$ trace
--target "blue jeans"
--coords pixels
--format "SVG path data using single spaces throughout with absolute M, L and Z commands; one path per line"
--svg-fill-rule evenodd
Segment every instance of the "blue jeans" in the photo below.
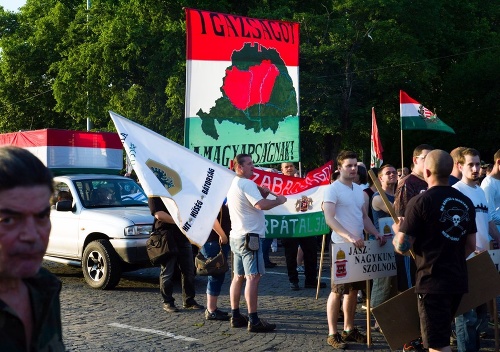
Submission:
M 457 346 L 458 352 L 477 352 L 480 348 L 480 339 L 479 335 L 481 331 L 485 331 L 488 322 L 487 315 L 487 305 L 484 304 L 463 314 L 455 318 L 455 323 L 457 339 Z
M 263 238 L 260 239 L 260 245 L 258 251 L 250 251 L 245 248 L 245 238 L 236 238 L 230 237 L 230 242 L 231 250 L 233 254 L 233 268 L 234 274 L 239 276 L 244 275 L 250 275 L 261 274 L 261 275 L 265 273 L 265 269 L 262 251 L 262 246 Z
M 177 256 L 172 256 L 166 259 L 160 266 L 160 290 L 164 303 L 173 304 L 175 300 L 172 295 L 173 293 L 173 278 L 175 267 L 177 264 L 181 272 L 182 293 L 183 299 L 183 304 L 191 304 L 195 302 L 195 284 L 194 261 L 191 243 L 182 241 L 182 243 L 177 243 L 177 245 L 179 252 Z
M 225 273 L 217 275 L 212 275 L 208 276 L 207 289 L 206 293 L 212 296 L 220 296 L 221 288 L 224 282 L 225 277 Z M 218 240 L 206 242 L 201 248 L 200 252 L 207 258 L 215 257 L 220 251 L 221 247 Z M 229 244 L 223 244 L 222 247 L 222 251 L 225 258 L 227 260 L 230 248 Z
M 273 240 L 272 238 L 265 238 L 261 239 L 261 244 L 264 262 L 266 266 L 267 265 L 271 263 L 269 256 L 269 253 Z

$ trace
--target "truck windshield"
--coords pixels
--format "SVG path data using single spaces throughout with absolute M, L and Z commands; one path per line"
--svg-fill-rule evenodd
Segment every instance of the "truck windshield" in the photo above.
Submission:
M 140 186 L 136 182 L 131 179 L 109 179 L 104 178 L 100 179 L 79 180 L 73 182 L 78 190 L 78 194 L 84 207 L 89 208 L 136 206 L 147 206 L 147 197 Z

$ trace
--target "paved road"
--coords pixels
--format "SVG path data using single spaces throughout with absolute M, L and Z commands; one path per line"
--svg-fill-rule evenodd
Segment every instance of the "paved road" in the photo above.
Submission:
M 333 351 L 326 343 L 327 328 L 325 307 L 329 289 L 322 289 L 319 298 L 315 299 L 315 289 L 303 289 L 294 292 L 289 289 L 282 248 L 272 254 L 270 259 L 280 264 L 275 268 L 269 270 L 260 283 L 259 316 L 277 324 L 277 329 L 272 333 L 260 334 L 250 333 L 243 329 L 231 329 L 228 322 L 206 321 L 201 311 L 190 311 L 182 310 L 178 313 L 167 313 L 161 309 L 161 299 L 158 288 L 158 268 L 146 269 L 125 274 L 116 289 L 109 291 L 94 290 L 85 284 L 81 270 L 54 263 L 44 262 L 44 266 L 56 274 L 63 282 L 61 297 L 64 340 L 68 351 L 188 351 L 192 352 L 215 351 Z M 371 348 L 361 344 L 350 344 L 350 351 L 390 351 L 381 333 L 373 332 Z M 196 277 L 197 302 L 206 306 L 206 277 Z M 229 274 L 226 279 L 219 301 L 219 308 L 229 311 Z M 489 339 L 482 341 L 482 351 L 494 351 L 493 330 L 489 329 Z M 365 313 L 359 303 L 355 323 L 365 330 Z M 178 282 L 174 292 L 177 305 L 183 306 Z M 325 270 L 322 275 L 329 286 L 329 271 Z M 246 311 L 243 298 L 241 310 Z

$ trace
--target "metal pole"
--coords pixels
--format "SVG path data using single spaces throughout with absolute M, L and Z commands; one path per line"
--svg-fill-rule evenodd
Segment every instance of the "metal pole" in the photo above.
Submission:
M 87 131 L 89 131 L 93 128 L 92 123 L 89 115 L 90 113 L 90 103 L 88 87 L 88 73 L 87 76 L 87 121 Z M 89 14 L 91 6 L 91 0 L 88 0 L 86 1 L 87 7 L 86 6 L 87 12 L 87 33 L 88 35 L 89 16 Z

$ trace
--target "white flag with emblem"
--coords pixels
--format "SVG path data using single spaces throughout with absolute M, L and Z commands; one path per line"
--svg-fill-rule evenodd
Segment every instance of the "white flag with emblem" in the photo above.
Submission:
M 164 137 L 111 111 L 109 112 L 115 125 L 128 157 L 147 196 L 152 197 L 157 196 L 161 198 L 177 225 L 192 243 L 200 246 L 205 243 L 211 231 L 215 220 L 229 188 L 235 173 Z

